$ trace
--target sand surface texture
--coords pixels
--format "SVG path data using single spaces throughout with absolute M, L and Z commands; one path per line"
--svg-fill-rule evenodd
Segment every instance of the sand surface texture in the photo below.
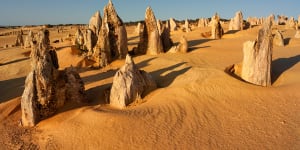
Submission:
M 140 102 L 121 110 L 109 106 L 104 97 L 104 91 L 111 86 L 114 73 L 124 64 L 124 60 L 117 60 L 105 68 L 98 70 L 94 70 L 87 67 L 78 69 L 84 82 L 87 96 L 89 103 L 78 105 L 68 105 L 51 117 L 38 123 L 35 128 L 24 128 L 19 125 L 21 115 L 20 100 L 24 87 L 24 83 L 26 76 L 30 70 L 30 59 L 28 55 L 31 50 L 13 47 L 0 49 L 0 149 L 36 148 L 41 149 L 175 149 L 300 149 L 300 51 L 300 39 L 294 38 L 295 30 L 291 29 L 286 30 L 283 26 L 274 26 L 282 31 L 287 45 L 283 47 L 274 46 L 273 53 L 273 59 L 272 86 L 267 88 L 247 83 L 233 77 L 224 72 L 225 68 L 233 64 L 241 62 L 243 57 L 242 48 L 244 42 L 248 40 L 255 40 L 259 26 L 238 32 L 227 32 L 225 25 L 225 34 L 221 40 L 211 40 L 200 36 L 211 29 L 208 28 L 196 28 L 192 31 L 187 33 L 180 31 L 171 32 L 171 37 L 176 44 L 182 35 L 187 36 L 190 51 L 186 54 L 162 54 L 155 56 L 134 56 L 135 63 L 142 69 L 150 73 L 157 83 L 159 88 L 148 95 Z M 76 66 L 83 62 L 82 58 L 72 51 L 70 40 L 59 43 L 51 43 L 57 50 L 60 67 L 62 69 L 71 65 Z M 134 32 L 135 26 L 127 27 L 129 50 L 137 45 L 139 38 Z M 67 33 L 75 34 L 75 27 L 64 33 L 58 33 L 50 28 L 50 37 L 52 41 L 61 37 L 66 37 Z M 14 38 L 10 36 L 0 36 L 0 47 L 14 42 Z

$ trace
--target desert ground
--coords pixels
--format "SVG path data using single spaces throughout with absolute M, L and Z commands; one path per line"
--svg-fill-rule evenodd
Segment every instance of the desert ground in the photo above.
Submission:
M 105 99 L 105 91 L 111 86 L 113 77 L 116 71 L 124 64 L 124 60 L 116 60 L 106 67 L 101 69 L 91 69 L 82 62 L 82 58 L 73 50 L 71 41 L 67 40 L 57 43 L 52 42 L 66 37 L 69 33 L 74 35 L 76 27 L 65 26 L 63 33 L 58 33 L 55 28 L 49 28 L 51 44 L 57 51 L 60 69 L 71 66 L 77 67 L 84 82 L 88 103 L 75 105 L 66 105 L 53 116 L 39 122 L 35 127 L 29 128 L 20 126 L 21 111 L 20 101 L 24 86 L 25 79 L 30 70 L 30 49 L 25 49 L 18 47 L 10 47 L 4 48 L 5 45 L 13 45 L 16 36 L 0 36 L 0 149 L 300 149 L 300 77 L 300 39 L 294 38 L 295 29 L 285 29 L 285 26 L 276 25 L 272 28 L 282 30 L 286 45 L 285 47 L 273 46 L 272 79 L 272 86 L 268 87 L 256 86 L 231 76 L 223 70 L 230 65 L 242 62 L 243 56 L 243 42 L 250 40 L 255 40 L 260 26 L 255 27 L 236 32 L 228 32 L 228 23 L 224 24 L 225 34 L 220 40 L 212 40 L 202 35 L 210 31 L 210 27 L 200 28 L 193 28 L 191 32 L 175 31 L 170 33 L 172 39 L 176 44 L 183 34 L 188 38 L 189 52 L 185 54 L 177 53 L 173 54 L 167 53 L 154 56 L 148 55 L 140 55 L 133 58 L 139 68 L 150 73 L 158 84 L 158 88 L 143 98 L 143 100 L 124 109 L 117 109 L 110 106 Z M 136 46 L 139 40 L 138 36 L 134 31 L 136 26 L 127 26 L 128 42 L 129 50 Z M 7 32 L 12 29 L 0 29 L 0 32 Z M 39 28 L 31 29 L 35 32 Z

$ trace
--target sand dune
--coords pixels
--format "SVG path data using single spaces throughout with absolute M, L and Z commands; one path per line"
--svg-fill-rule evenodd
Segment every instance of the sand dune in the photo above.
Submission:
M 17 124 L 20 117 L 20 97 L 24 88 L 24 80 L 30 68 L 30 60 L 22 54 L 27 50 L 13 48 L 5 49 L 0 49 L 0 70 L 1 74 L 0 81 L 0 131 L 5 136 L 0 141 L 0 149 L 4 148 L 37 147 L 41 149 L 186 149 L 300 149 L 300 95 L 299 91 L 300 85 L 300 49 L 300 40 L 294 38 L 295 31 L 291 29 L 285 30 L 283 26 L 275 26 L 281 29 L 288 45 L 281 47 L 274 46 L 273 59 L 273 86 L 267 88 L 253 85 L 237 79 L 224 72 L 225 68 L 232 64 L 241 62 L 243 57 L 242 50 L 243 41 L 255 40 L 259 26 L 254 28 L 236 32 L 226 32 L 222 40 L 212 40 L 202 37 L 201 33 L 207 32 L 206 29 L 199 29 L 186 33 L 179 31 L 172 32 L 172 38 L 175 43 L 179 42 L 181 35 L 185 34 L 189 42 L 190 52 L 186 54 L 162 54 L 155 56 L 138 56 L 133 59 L 139 67 L 152 75 L 158 84 L 159 88 L 148 95 L 140 102 L 122 110 L 110 107 L 105 100 L 104 91 L 108 89 L 112 82 L 112 78 L 119 67 L 123 65 L 124 60 L 119 60 L 100 70 L 93 70 L 89 68 L 79 69 L 81 77 L 83 78 L 89 103 L 81 105 L 70 105 L 65 107 L 54 116 L 42 121 L 34 129 L 24 129 Z M 83 58 L 72 53 L 72 48 L 66 44 L 57 46 L 60 68 L 62 69 L 71 65 L 76 66 Z M 133 32 L 135 27 L 127 27 L 130 49 L 136 45 L 138 40 Z M 13 137 L 17 137 L 15 141 Z

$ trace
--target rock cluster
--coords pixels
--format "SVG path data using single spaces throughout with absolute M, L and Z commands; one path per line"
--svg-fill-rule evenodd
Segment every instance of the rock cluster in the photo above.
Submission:
M 220 22 L 220 18 L 218 14 L 215 14 L 212 18 L 211 25 L 211 29 L 212 33 L 211 38 L 214 39 L 221 39 L 222 35 L 223 37 L 224 31 L 222 27 Z
M 268 86 L 271 85 L 271 73 L 272 51 L 272 45 L 273 47 L 272 40 L 273 42 L 272 35 L 271 25 L 272 26 L 270 19 L 268 19 L 263 26 L 263 28 L 259 30 L 258 36 L 256 40 L 257 41 L 248 41 L 244 43 L 243 50 L 244 55 L 243 60 L 242 70 L 241 74 L 241 78 L 248 82 L 258 85 L 264 86 Z
M 203 27 L 207 27 L 209 23 L 209 20 L 206 18 L 200 18 L 198 22 L 198 26 L 199 28 Z
M 298 27 L 297 23 L 295 22 L 294 17 L 289 17 L 291 18 L 287 21 L 286 26 L 287 29 L 298 29 L 295 27 Z
M 37 39 L 37 43 L 33 49 L 31 60 L 32 70 L 28 75 L 25 82 L 25 88 L 21 98 L 22 124 L 24 126 L 32 126 L 36 125 L 39 121 L 48 117 L 52 115 L 61 107 L 68 101 L 73 101 L 80 102 L 84 100 L 84 85 L 78 73 L 73 70 L 73 68 L 68 68 L 61 71 L 57 69 L 59 68 L 58 61 L 56 51 L 50 49 L 49 36 L 49 30 L 43 30 L 38 33 Z
M 229 30 L 243 30 L 243 15 L 241 11 L 237 11 L 239 12 L 236 12 L 235 17 L 230 20 L 229 26 Z
M 118 59 L 125 58 L 126 55 L 128 51 L 127 44 L 127 33 L 125 27 L 125 25 L 121 19 L 118 15 L 111 1 L 109 1 L 109 3 L 105 6 L 103 11 L 104 13 L 101 28 L 98 36 L 98 40 L 96 46 L 94 47 L 94 51 L 93 56 L 96 61 L 97 62 L 95 67 L 103 67 L 107 65 L 113 60 Z
M 143 97 L 148 93 L 153 90 L 156 89 L 157 86 L 151 75 L 141 69 L 140 71 L 128 54 L 126 57 L 125 65 L 120 68 L 116 73 L 113 79 L 113 82 L 110 94 L 110 105 L 115 106 L 113 107 L 123 108 L 136 101 L 137 101 Z

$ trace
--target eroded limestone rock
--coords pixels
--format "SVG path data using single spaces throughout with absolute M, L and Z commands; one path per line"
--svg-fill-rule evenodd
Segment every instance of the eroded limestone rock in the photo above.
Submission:
M 243 30 L 243 15 L 241 11 L 237 11 L 239 12 L 236 12 L 235 17 L 230 20 L 229 29 L 230 30 Z
M 58 68 L 59 68 L 57 56 L 56 51 L 50 49 L 49 40 L 49 30 L 43 30 L 38 33 L 37 39 L 38 39 L 36 46 L 33 48 L 31 60 L 32 69 L 26 79 L 24 92 L 23 92 L 21 100 L 22 122 L 22 126 L 34 126 L 41 120 L 51 116 L 61 107 L 68 101 L 84 101 L 84 86 L 82 81 L 78 73 L 71 69 L 66 69 L 66 71 L 59 71 Z
M 208 20 L 207 18 L 200 18 L 198 22 L 198 27 L 204 27 L 208 26 L 209 21 Z
M 189 26 L 189 23 L 187 19 L 185 21 L 184 28 L 185 32 L 190 32 L 191 30 Z
M 300 38 L 300 31 L 298 30 L 297 29 L 295 36 L 293 37 L 297 38 Z
M 125 27 L 125 25 L 121 19 L 118 15 L 111 1 L 109 1 L 109 2 L 104 8 L 104 13 L 100 32 L 99 34 L 97 43 L 94 49 L 94 53 L 93 56 L 95 57 L 96 63 L 97 61 L 96 67 L 103 67 L 107 65 L 112 61 L 112 60 L 125 58 L 126 55 L 128 51 L 127 44 L 127 33 Z
M 140 34 L 141 32 L 142 26 L 143 25 L 139 22 L 136 27 L 135 32 L 135 33 Z
M 162 43 L 164 52 L 168 51 L 173 45 L 173 42 L 171 38 L 170 37 L 170 29 L 164 26 L 162 28 L 162 32 L 160 36 Z
M 138 52 L 136 53 L 143 54 L 156 55 L 163 52 L 163 47 L 159 32 L 157 25 L 156 19 L 154 14 L 151 8 L 149 6 L 146 10 L 145 17 L 145 23 L 143 33 L 140 39 L 140 41 L 138 47 Z
M 275 32 L 275 35 L 273 41 L 274 45 L 280 46 L 284 46 L 284 39 L 282 33 L 281 35 L 281 31 L 280 33 L 277 29 Z
M 24 44 L 24 48 L 33 48 L 34 46 L 34 41 L 35 43 L 33 32 L 31 31 L 29 31 L 27 36 L 26 36 Z
M 178 45 L 172 47 L 168 52 L 169 53 L 175 53 L 179 52 L 182 53 L 187 53 L 188 51 L 188 42 L 185 36 L 182 36 Z
M 90 56 L 92 56 L 93 52 L 93 48 L 95 47 L 97 39 L 96 35 L 95 35 L 91 29 L 87 29 L 86 31 L 85 29 L 84 40 L 84 50 L 87 50 L 88 51 L 87 55 Z
M 101 16 L 99 11 L 98 11 L 90 18 L 89 25 L 89 29 L 91 29 L 95 35 L 98 35 L 99 34 L 102 22 Z
M 19 32 L 17 35 L 15 43 L 15 46 L 24 46 L 24 41 L 22 36 L 22 32 Z
M 294 19 L 294 17 L 289 17 L 291 18 L 287 21 L 286 26 L 287 29 L 296 29 L 297 24 Z
M 120 68 L 116 73 L 113 79 L 113 82 L 110 94 L 110 105 L 115 106 L 113 107 L 123 108 L 136 101 L 137 101 L 143 97 L 148 93 L 156 88 L 157 86 L 151 75 L 146 72 L 142 70 L 139 70 L 129 55 L 127 55 L 126 58 L 125 65 Z
M 73 44 L 74 45 L 79 49 L 83 49 L 84 47 L 84 42 L 85 44 L 84 37 L 84 36 L 80 29 L 79 28 L 76 30 L 75 37 Z
M 211 38 L 214 39 L 221 39 L 222 35 L 223 37 L 224 32 L 222 27 L 220 23 L 220 18 L 218 14 L 215 14 L 212 18 L 211 24 L 212 36 Z
M 266 86 L 270 86 L 271 84 L 271 73 L 272 51 L 272 40 L 273 42 L 272 36 L 271 23 L 270 19 L 268 19 L 263 26 L 263 28 L 259 30 L 258 36 L 256 41 L 248 41 L 244 43 L 243 51 L 244 55 L 242 69 L 241 78 L 249 82 L 257 85 Z
M 174 19 L 172 18 L 170 18 L 170 23 L 169 21 L 170 25 L 170 31 L 176 31 L 177 29 L 177 25 Z

